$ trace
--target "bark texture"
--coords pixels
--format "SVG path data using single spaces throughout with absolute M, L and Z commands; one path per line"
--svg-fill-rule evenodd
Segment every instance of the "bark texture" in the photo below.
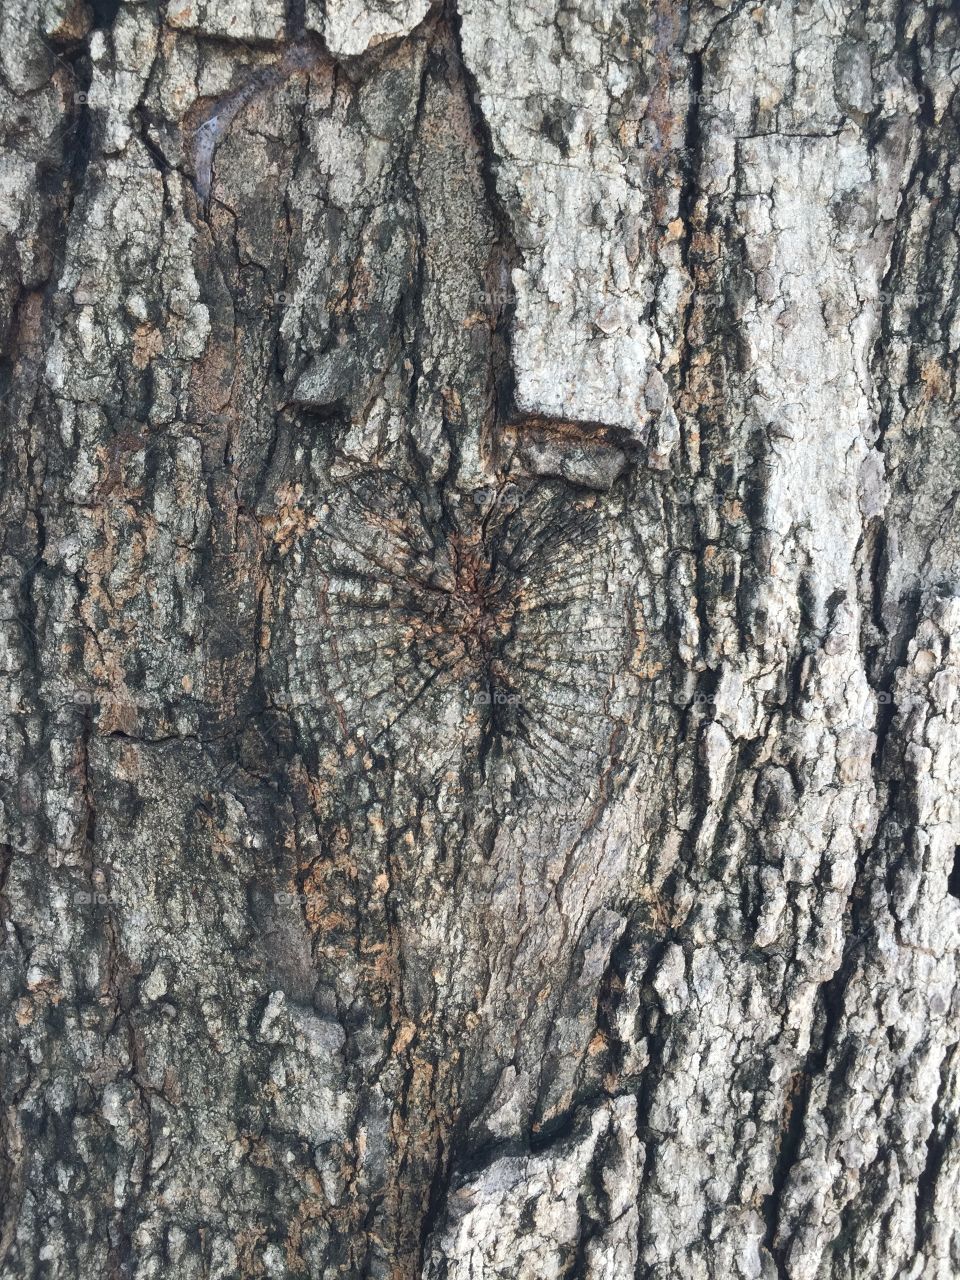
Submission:
M 959 1274 L 960 583 L 958 10 L 932 0 L 448 0 L 10 0 L 0 11 L 0 245 L 2 589 L 0 1259 L 2 1280 L 230 1280 L 234 1277 L 378 1277 L 384 1280 L 946 1280 Z

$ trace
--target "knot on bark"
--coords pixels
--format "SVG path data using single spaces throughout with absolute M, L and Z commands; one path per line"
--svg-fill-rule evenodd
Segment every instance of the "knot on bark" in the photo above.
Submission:
M 403 752 L 420 767 L 440 771 L 458 757 L 466 774 L 481 761 L 508 756 L 515 778 L 548 772 L 558 788 L 590 786 L 632 711 L 623 676 L 640 627 L 636 562 L 620 512 L 610 495 L 578 494 L 565 485 L 537 482 L 515 504 L 482 511 L 469 502 L 444 502 L 381 474 L 355 478 L 322 510 L 307 538 L 298 582 L 280 593 L 297 606 L 288 612 L 299 660 L 281 701 L 334 711 L 339 727 L 363 741 Z M 293 685 L 315 690 L 306 700 Z

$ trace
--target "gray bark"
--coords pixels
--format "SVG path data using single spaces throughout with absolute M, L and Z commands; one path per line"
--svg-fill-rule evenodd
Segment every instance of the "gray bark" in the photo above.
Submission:
M 402 1280 L 944 1279 L 960 1274 L 958 1100 L 960 897 L 960 463 L 956 419 L 960 324 L 957 10 L 947 4 L 868 1 L 387 0 L 12 0 L 0 13 L 0 252 L 2 569 L 0 1275 L 6 1280 L 371 1276 Z

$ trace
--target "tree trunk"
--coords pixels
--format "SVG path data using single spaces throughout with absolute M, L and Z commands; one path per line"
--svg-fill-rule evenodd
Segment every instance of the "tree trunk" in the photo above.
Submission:
M 960 330 L 957 10 L 888 0 L 580 0 L 294 0 L 10 0 L 0 18 L 3 471 L 2 1008 L 0 1275 L 6 1280 L 376 1276 L 391 1280 L 939 1279 L 960 1275 L 958 1093 L 960 1022 L 960 459 L 956 415 Z

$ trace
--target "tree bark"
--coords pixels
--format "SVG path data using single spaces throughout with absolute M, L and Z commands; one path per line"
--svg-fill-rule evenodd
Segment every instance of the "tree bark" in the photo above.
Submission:
M 960 1274 L 958 1099 L 960 896 L 960 453 L 956 421 L 960 334 L 958 14 L 952 5 L 881 0 L 581 0 L 169 0 L 11 0 L 0 14 L 2 445 L 2 1105 L 0 1115 L 0 1275 L 7 1280 L 377 1276 L 394 1280 L 946 1279 Z

